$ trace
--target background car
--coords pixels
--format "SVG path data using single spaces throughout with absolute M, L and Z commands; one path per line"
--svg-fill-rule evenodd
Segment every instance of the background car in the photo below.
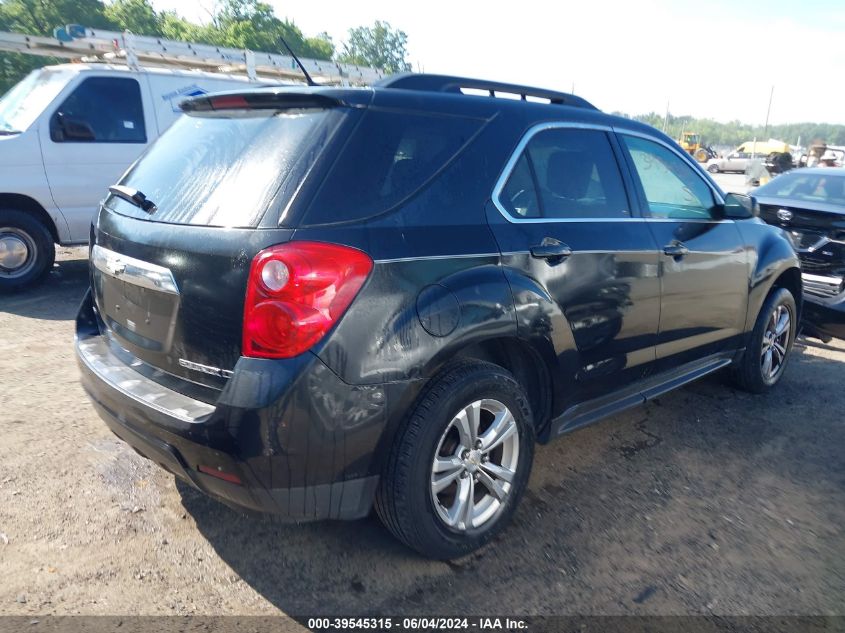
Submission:
M 808 168 L 784 174 L 753 191 L 760 205 L 762 219 L 787 231 L 798 253 L 802 266 L 802 276 L 805 299 L 804 310 L 805 331 L 829 340 L 830 337 L 845 338 L 845 170 L 833 168 Z

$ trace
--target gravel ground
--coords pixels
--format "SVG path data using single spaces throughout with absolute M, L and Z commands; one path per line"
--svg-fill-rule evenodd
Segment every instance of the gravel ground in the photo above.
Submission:
M 56 268 L 42 287 L 0 300 L 0 434 L 0 614 L 366 614 L 370 613 L 541 614 L 845 614 L 845 390 L 845 344 L 801 340 L 778 392 L 765 398 L 734 391 L 717 375 L 539 449 L 529 489 L 513 525 L 490 547 L 452 564 L 424 561 L 394 541 L 374 517 L 352 523 L 282 524 L 270 518 L 245 518 L 184 486 L 115 439 L 91 409 L 80 386 L 72 349 L 73 319 L 86 284 L 85 250 L 63 248 Z

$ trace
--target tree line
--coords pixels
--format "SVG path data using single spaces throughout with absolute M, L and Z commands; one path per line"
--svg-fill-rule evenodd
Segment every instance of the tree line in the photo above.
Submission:
M 670 115 L 666 121 L 665 132 L 676 140 L 681 137 L 682 132 L 694 132 L 700 135 L 702 143 L 713 146 L 737 146 L 744 142 L 756 139 L 763 141 L 773 138 L 794 145 L 800 144 L 806 148 L 814 142 L 823 142 L 834 145 L 845 145 L 845 125 L 805 122 L 764 126 L 747 124 L 736 120 L 725 123 L 707 119 L 696 118 L 689 116 L 676 116 Z M 658 129 L 664 129 L 664 115 L 653 112 L 643 115 L 631 116 L 620 113 L 616 113 L 648 124 Z
M 224 0 L 218 4 L 207 24 L 197 24 L 183 18 L 174 11 L 155 11 L 149 0 L 114 0 L 110 2 L 99 0 L 0 0 L 0 31 L 10 31 L 34 35 L 51 36 L 54 28 L 68 24 L 81 24 L 89 28 L 122 31 L 126 30 L 136 34 L 267 52 L 286 53 L 280 41 L 281 36 L 296 54 L 305 57 L 371 66 L 389 73 L 410 70 L 406 52 L 407 35 L 386 22 L 376 21 L 373 26 L 350 28 L 347 40 L 338 46 L 326 32 L 307 37 L 291 19 L 279 19 L 272 6 L 259 0 Z M 4 93 L 31 70 L 60 60 L 35 56 L 0 52 L 0 94 Z

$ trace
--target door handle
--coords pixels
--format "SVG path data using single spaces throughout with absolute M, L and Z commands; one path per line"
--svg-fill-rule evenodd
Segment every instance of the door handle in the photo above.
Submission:
M 689 253 L 689 249 L 681 242 L 676 241 L 664 246 L 663 251 L 665 255 L 670 256 L 676 259 L 679 259 L 685 256 Z
M 541 244 L 530 247 L 531 256 L 536 258 L 547 259 L 562 259 L 572 255 L 572 249 L 567 245 L 553 238 L 544 238 Z

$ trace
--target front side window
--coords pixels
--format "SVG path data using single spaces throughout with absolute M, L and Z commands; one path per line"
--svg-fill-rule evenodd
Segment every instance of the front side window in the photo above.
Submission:
M 144 118 L 139 84 L 135 79 L 129 78 L 99 77 L 89 77 L 82 82 L 63 102 L 52 116 L 50 124 L 50 133 L 52 141 L 61 143 L 74 142 L 119 143 L 147 143 Z
M 0 135 L 4 132 L 18 132 L 26 130 L 58 95 L 67 83 L 73 79 L 75 73 L 64 69 L 47 67 L 42 69 L 34 71 L 8 91 L 0 100 Z
M 498 197 L 498 202 L 508 214 L 516 219 L 531 218 L 564 219 L 621 218 L 630 217 L 628 203 L 618 165 L 606 133 L 600 130 L 556 128 L 540 132 L 531 138 L 511 172 Z
M 647 204 L 647 212 L 650 217 L 666 219 L 714 219 L 716 211 L 715 201 L 711 190 L 705 182 L 689 165 L 673 152 L 661 144 L 638 137 L 622 135 L 623 142 L 629 153 L 639 179 Z

